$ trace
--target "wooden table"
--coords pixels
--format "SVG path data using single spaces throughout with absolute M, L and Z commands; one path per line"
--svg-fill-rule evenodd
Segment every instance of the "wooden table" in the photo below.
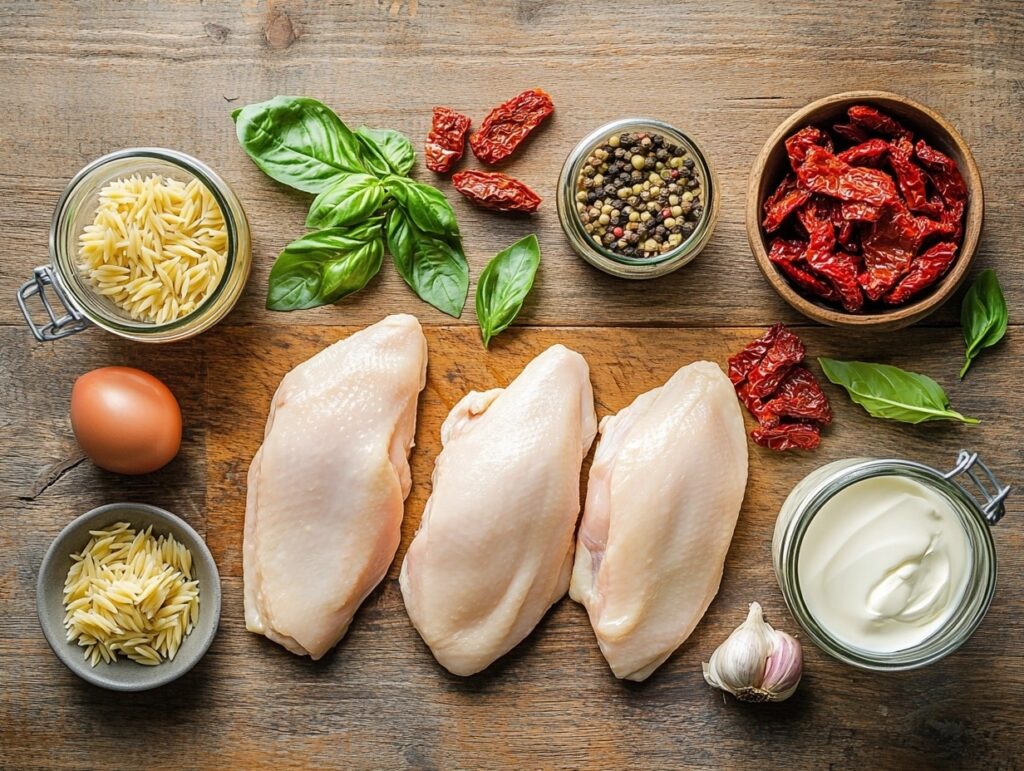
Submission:
M 1021 207 L 1024 202 L 1024 12 L 1013 0 L 864 4 L 762 1 L 569 3 L 540 0 L 216 3 L 16 2 L 0 2 L 0 192 L 4 258 L 0 278 L 0 494 L 6 525 L 0 532 L 0 762 L 5 767 L 538 767 L 1014 767 L 1024 764 L 1024 588 L 1024 495 L 1015 494 L 995 535 L 1001 572 L 999 589 L 985 623 L 959 653 L 921 672 L 882 677 L 844 667 L 807 644 L 805 678 L 795 698 L 781 705 L 744 706 L 705 686 L 699 666 L 757 599 L 779 627 L 796 632 L 770 569 L 770 540 L 777 509 L 791 486 L 814 467 L 839 457 L 896 455 L 948 467 L 960 446 L 978 450 L 1007 482 L 1021 484 L 1024 395 L 1019 385 L 1024 313 Z M 835 425 L 815 454 L 779 455 L 753 448 L 749 488 L 718 599 L 692 638 L 645 685 L 625 684 L 611 678 L 580 606 L 560 602 L 523 645 L 481 676 L 456 679 L 437 666 L 403 613 L 396 572 L 425 504 L 441 418 L 464 391 L 504 385 L 537 352 L 557 340 L 588 356 L 601 416 L 616 410 L 696 357 L 719 361 L 775 320 L 796 325 L 811 354 L 886 361 L 929 374 L 946 386 L 956 407 L 983 420 L 978 428 L 941 424 L 912 427 L 872 420 L 834 388 Z M 996 268 L 1009 297 L 1014 324 L 1000 348 L 984 354 L 963 384 L 955 378 L 962 354 L 957 300 L 915 328 L 891 334 L 850 334 L 809 325 L 776 297 L 761 278 L 746 245 L 742 216 L 748 166 L 771 129 L 793 110 L 822 95 L 861 87 L 903 91 L 948 116 L 972 146 L 985 179 L 987 215 L 978 266 Z M 238 148 L 229 115 L 233 107 L 282 93 L 321 97 L 350 122 L 398 128 L 422 143 L 434 104 L 450 104 L 480 119 L 492 105 L 532 85 L 551 91 L 557 115 L 509 167 L 548 199 L 530 220 L 474 211 L 454 195 L 474 279 L 491 255 L 525 233 L 538 231 L 544 253 L 541 273 L 519 323 L 486 353 L 478 341 L 471 301 L 457 323 L 416 300 L 389 265 L 365 291 L 336 306 L 284 315 L 264 310 L 267 275 L 276 252 L 300 233 L 309 198 L 267 180 Z M 311 663 L 243 630 L 240 570 L 245 471 L 261 436 L 271 392 L 287 369 L 351 331 L 398 310 L 416 314 L 428 328 L 431 364 L 421 408 L 402 546 L 386 582 L 369 598 L 344 642 L 324 660 Z M 141 145 L 173 147 L 205 159 L 236 187 L 251 219 L 256 263 L 245 296 L 224 324 L 197 339 L 163 348 L 130 344 L 94 329 L 58 344 L 33 343 L 12 300 L 16 288 L 46 256 L 51 210 L 69 178 L 85 163 L 113 149 Z M 50 652 L 35 621 L 34 580 L 44 549 L 69 518 L 100 504 L 120 500 L 150 501 L 182 515 L 205 535 L 220 565 L 225 595 L 220 632 L 207 657 L 185 678 L 156 692 L 119 696 L 76 680 Z M 558 226 L 553 199 L 557 169 L 577 138 L 602 122 L 638 112 L 659 117 L 694 133 L 715 160 L 722 187 L 722 215 L 713 242 L 696 263 L 656 282 L 626 282 L 595 271 L 571 254 Z M 182 453 L 169 467 L 145 478 L 125 478 L 100 471 L 80 457 L 66 417 L 70 387 L 80 373 L 109 363 L 139 366 L 164 379 L 180 398 L 186 424 Z

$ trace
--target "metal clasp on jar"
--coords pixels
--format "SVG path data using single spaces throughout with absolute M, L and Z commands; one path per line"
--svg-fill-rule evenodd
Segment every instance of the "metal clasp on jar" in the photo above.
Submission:
M 34 271 L 33 278 L 22 285 L 17 294 L 18 305 L 29 327 L 37 341 L 51 341 L 72 335 L 85 329 L 91 324 L 75 307 L 57 281 L 51 266 L 39 266 Z M 33 319 L 28 305 L 29 300 L 36 295 L 50 320 L 40 327 Z M 60 309 L 56 311 L 45 291 L 48 286 L 52 288 L 53 292 L 60 304 Z M 63 310 L 62 316 L 57 314 Z
M 993 473 L 979 458 L 978 454 L 961 449 L 959 453 L 956 466 L 952 470 L 942 475 L 945 479 L 954 483 L 974 501 L 974 494 L 954 479 L 961 474 L 966 474 L 972 481 L 984 499 L 985 503 L 979 507 L 989 525 L 995 525 L 1005 514 L 1004 501 L 1012 488 L 1007 485 L 1003 487 Z M 986 485 L 975 470 L 979 468 L 990 485 Z

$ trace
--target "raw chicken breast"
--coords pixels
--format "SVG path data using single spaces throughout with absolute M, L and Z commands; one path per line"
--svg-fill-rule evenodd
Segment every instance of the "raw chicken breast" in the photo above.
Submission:
M 586 606 L 602 651 L 616 677 L 642 682 L 692 633 L 718 591 L 725 560 L 743 498 L 747 475 L 747 446 L 742 417 L 732 384 L 715 363 L 697 362 L 681 368 L 664 386 L 645 393 L 616 415 L 605 418 L 590 474 L 586 506 L 579 533 L 570 597 Z
M 533 360 L 506 389 L 469 393 L 451 411 L 441 430 L 443 448 L 433 472 L 433 489 L 417 533 L 405 557 L 399 579 L 409 617 L 441 665 L 454 674 L 466 676 L 479 672 L 524 640 L 546 612 L 567 591 L 572 565 L 574 530 L 580 507 L 579 482 L 581 463 L 597 433 L 588 365 L 579 354 L 557 344 Z
M 407 458 L 413 442 L 418 393 L 424 387 L 427 356 L 426 342 L 417 319 L 408 315 L 394 315 L 329 347 L 286 374 L 273 399 L 263 442 L 250 467 L 244 537 L 244 599 L 247 630 L 262 634 L 297 654 L 319 659 L 343 637 L 357 609 L 386 573 L 399 544 L 404 500 L 412 486 Z

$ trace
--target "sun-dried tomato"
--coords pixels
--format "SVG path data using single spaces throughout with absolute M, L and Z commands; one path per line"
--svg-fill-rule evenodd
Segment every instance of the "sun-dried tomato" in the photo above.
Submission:
M 837 157 L 844 162 L 854 165 L 871 165 L 881 160 L 890 150 L 890 144 L 885 140 L 878 138 L 873 138 L 838 153 Z
M 864 105 L 856 105 L 848 108 L 848 115 L 852 123 L 885 136 L 898 138 L 903 137 L 909 139 L 913 136 L 905 127 L 889 116 L 872 107 Z
M 513 153 L 516 149 L 539 124 L 554 112 L 554 107 L 550 96 L 541 89 L 532 89 L 522 93 L 493 109 L 485 118 L 479 130 L 470 137 L 471 148 L 476 157 L 485 163 L 494 164 L 503 160 Z
M 935 245 L 918 256 L 907 273 L 895 287 L 883 297 L 884 302 L 893 305 L 899 305 L 931 286 L 949 269 L 956 257 L 957 245 L 951 242 L 943 242 Z
M 865 142 L 869 139 L 869 135 L 860 127 L 851 123 L 849 124 L 835 124 L 832 128 L 833 133 L 845 140 L 853 144 L 861 144 Z
M 770 400 L 764 403 L 762 412 L 776 416 L 816 421 L 827 426 L 832 420 L 832 413 L 828 400 L 813 374 L 806 367 L 796 366 L 787 374 Z
M 820 443 L 820 429 L 818 425 L 813 423 L 795 422 L 797 423 L 781 423 L 772 427 L 758 428 L 751 432 L 751 436 L 757 444 L 775 451 L 785 451 L 793 449 L 812 450 L 818 447 Z
M 945 154 L 929 146 L 922 138 L 915 146 L 915 154 L 924 166 L 929 169 L 931 178 L 947 205 L 960 201 L 965 202 L 967 198 L 967 189 L 961 174 L 955 162 Z
M 751 370 L 762 360 L 774 343 L 778 335 L 786 328 L 780 323 L 771 327 L 760 337 L 751 342 L 739 353 L 734 355 L 728 359 L 728 375 L 732 383 L 737 386 L 745 381 Z
M 854 222 L 875 222 L 879 220 L 882 215 L 883 208 L 856 201 L 842 201 L 839 209 L 840 215 L 843 221 L 848 224 Z
M 803 259 L 807 246 L 806 242 L 776 238 L 772 241 L 769 251 L 769 258 L 794 284 L 820 299 L 828 301 L 836 300 L 837 296 L 833 287 L 806 269 L 806 264 Z
M 458 160 L 463 156 L 465 144 L 465 136 L 471 125 L 470 118 L 447 107 L 434 107 L 433 112 L 432 126 L 426 142 L 424 154 L 427 168 L 438 173 L 447 173 Z
M 920 231 L 917 222 L 905 207 L 892 207 L 886 217 L 871 225 L 861 244 L 865 270 L 858 279 L 869 299 L 877 301 L 908 271 L 921 241 Z
M 930 207 L 926 195 L 925 179 L 921 170 L 912 160 L 914 151 L 913 145 L 908 138 L 902 138 L 891 144 L 890 149 L 889 162 L 893 169 L 899 189 L 908 208 L 914 211 L 918 211 Z
M 842 200 L 862 202 L 877 206 L 882 206 L 897 199 L 896 188 L 891 178 L 881 170 L 865 167 L 851 166 L 822 148 L 809 147 L 804 162 L 797 171 L 798 181 L 803 187 L 816 193 L 822 193 Z
M 506 174 L 494 172 L 462 171 L 452 175 L 452 182 L 455 189 L 471 201 L 484 208 L 498 211 L 528 213 L 536 211 L 542 201 L 541 197 L 524 183 Z
M 821 214 L 815 202 L 811 202 L 798 212 L 798 219 L 808 234 L 810 240 L 805 256 L 808 266 L 820 275 L 828 278 L 837 292 L 843 308 L 849 312 L 859 312 L 863 306 L 863 294 L 857 281 L 857 259 L 843 251 L 836 251 L 836 240 L 834 227 L 829 219 Z
M 770 197 L 764 203 L 765 217 L 763 221 L 763 226 L 767 232 L 771 233 L 778 229 L 791 213 L 807 202 L 811 195 L 810 191 L 798 188 L 795 174 L 789 174 Z
M 785 140 L 785 145 L 790 164 L 795 172 L 804 161 L 809 147 L 821 147 L 831 153 L 834 149 L 831 139 L 816 127 L 812 126 L 806 126 Z
M 774 340 L 763 357 L 748 373 L 746 379 L 750 387 L 750 396 L 754 398 L 763 398 L 773 393 L 792 367 L 803 360 L 805 353 L 804 346 L 798 337 L 783 326 L 775 336 Z

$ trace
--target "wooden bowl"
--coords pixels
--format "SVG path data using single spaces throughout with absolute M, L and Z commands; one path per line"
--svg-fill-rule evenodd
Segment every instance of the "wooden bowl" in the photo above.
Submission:
M 917 322 L 934 311 L 953 295 L 966 277 L 975 255 L 983 221 L 984 205 L 981 177 L 969 148 L 955 128 L 942 117 L 928 108 L 905 97 L 883 91 L 858 91 L 837 94 L 815 101 L 793 114 L 773 132 L 756 159 L 751 172 L 746 203 L 746 227 L 751 250 L 767 280 L 788 303 L 809 318 L 827 325 L 848 328 L 897 329 Z M 808 298 L 797 291 L 769 260 L 767 238 L 761 226 L 763 203 L 789 169 L 784 140 L 805 125 L 829 126 L 837 122 L 846 122 L 846 110 L 854 104 L 870 104 L 891 115 L 929 143 L 956 161 L 968 190 L 968 200 L 964 220 L 964 233 L 958 256 L 949 272 L 924 295 L 906 305 L 859 314 L 851 314 Z

